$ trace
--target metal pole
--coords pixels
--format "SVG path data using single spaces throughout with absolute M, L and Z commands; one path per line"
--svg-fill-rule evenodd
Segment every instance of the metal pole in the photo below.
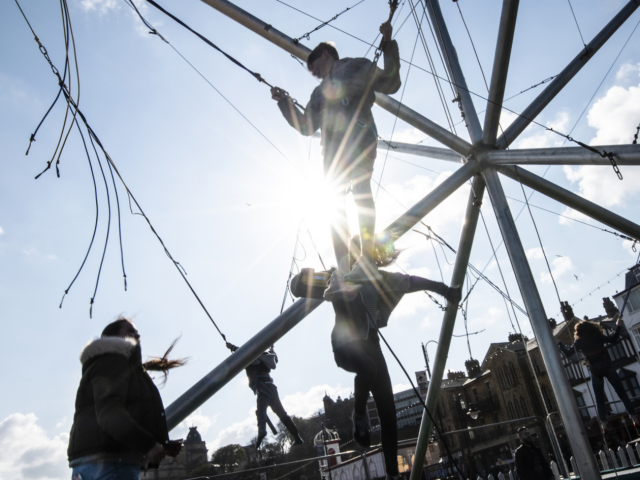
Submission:
M 547 165 L 602 165 L 611 166 L 610 160 L 601 156 L 582 147 L 565 147 L 561 148 L 524 149 L 512 150 L 495 150 L 487 153 L 488 162 L 493 165 L 507 165 L 511 164 L 520 165 L 538 164 Z M 614 152 L 617 165 L 640 165 L 640 145 L 615 145 L 593 146 L 600 151 Z
M 552 183 L 535 174 L 523 168 L 504 166 L 499 169 L 500 173 L 537 191 L 606 225 L 620 232 L 633 238 L 640 239 L 640 226 L 586 199 Z
M 471 144 L 430 120 L 389 96 L 376 92 L 376 104 L 422 132 L 428 135 L 461 155 L 466 157 L 470 152 L 471 148 Z
M 634 12 L 640 5 L 640 0 L 630 0 L 621 10 L 593 39 L 587 46 L 586 52 L 583 48 L 578 54 L 565 68 L 515 120 L 506 130 L 498 140 L 497 146 L 502 149 L 506 149 L 553 99 L 595 54 L 617 30 Z
M 399 153 L 415 155 L 440 160 L 442 160 L 459 164 L 466 163 L 466 159 L 461 155 L 449 149 L 421 145 L 396 142 L 391 142 L 384 140 L 378 140 L 377 148 L 386 151 L 388 148 L 391 153 Z
M 464 225 L 460 240 L 450 285 L 462 285 L 464 280 L 469 260 L 485 187 L 484 179 L 479 175 L 474 177 L 471 191 L 469 195 Z M 449 304 L 445 312 L 433 368 L 433 373 L 429 384 L 426 401 L 426 407 L 433 415 L 436 411 L 443 375 L 451 341 L 457 313 L 457 304 Z M 413 468 L 411 472 L 410 480 L 419 480 L 422 476 L 424 461 L 433 425 L 425 409 L 423 414 L 417 442 Z
M 494 145 L 496 141 L 505 89 L 515 29 L 519 0 L 504 0 L 502 10 L 497 40 L 492 74 L 486 112 L 484 121 L 483 138 L 483 143 L 490 145 Z
M 425 361 L 426 369 L 427 374 L 428 376 L 427 380 L 430 380 L 431 376 L 431 371 L 430 371 L 428 355 L 426 348 L 426 347 L 422 342 L 422 348 Z
M 450 37 L 438 0 L 426 0 L 425 2 L 439 43 L 455 89 L 458 95 L 464 114 L 464 118 L 473 145 L 482 141 L 482 129 L 463 73 L 458 59 L 457 54 Z
M 453 193 L 470 178 L 480 170 L 478 163 L 474 161 L 466 163 L 426 196 L 412 207 L 404 214 L 385 229 L 385 232 L 390 234 L 396 238 L 402 236 L 414 226 L 425 216 Z
M 295 43 L 293 39 L 261 20 L 226 0 L 201 0 L 205 3 L 291 54 L 306 61 L 311 50 L 299 43 Z M 384 94 L 376 92 L 376 103 L 386 110 L 456 151 L 464 156 L 468 155 L 470 147 L 469 143 L 458 137 L 437 124 L 429 120 Z
M 581 475 L 584 480 L 596 480 L 601 478 L 597 466 L 591 453 L 591 448 L 581 419 L 578 413 L 574 395 L 561 361 L 557 347 L 547 320 L 547 317 L 532 274 L 501 184 L 495 169 L 490 167 L 482 170 L 495 213 L 527 311 L 542 355 L 557 402 Z
M 298 300 L 284 312 L 266 326 L 220 364 L 172 403 L 166 410 L 166 417 L 168 429 L 173 429 L 252 362 L 261 354 L 300 322 L 304 318 L 321 304 L 324 300 L 304 299 Z

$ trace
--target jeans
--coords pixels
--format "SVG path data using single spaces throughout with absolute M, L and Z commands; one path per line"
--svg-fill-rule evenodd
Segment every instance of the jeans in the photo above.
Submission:
M 335 350 L 334 355 L 337 366 L 347 371 L 356 373 L 354 384 L 354 411 L 360 415 L 366 415 L 366 405 L 371 391 L 377 408 L 381 429 L 381 441 L 386 467 L 386 472 L 391 476 L 398 475 L 397 446 L 398 442 L 396 412 L 392 386 L 387 367 L 377 336 L 370 333 L 369 340 L 357 340 Z
M 133 464 L 123 463 L 115 461 L 104 462 L 89 463 L 73 467 L 72 474 L 72 480 L 140 480 L 140 472 L 141 468 L 139 464 Z
M 272 411 L 276 414 L 294 438 L 298 438 L 299 434 L 297 427 L 293 421 L 286 412 L 279 398 L 277 387 L 271 382 L 261 382 L 260 387 L 257 388 L 257 417 L 259 430 L 266 430 L 267 408 L 271 407 Z
M 604 377 L 608 378 L 609 382 L 619 397 L 630 416 L 635 414 L 635 410 L 615 369 L 611 366 L 608 371 L 603 371 L 603 362 L 591 362 L 593 367 L 591 374 L 591 380 L 595 398 L 598 416 L 601 421 L 606 421 L 606 398 L 604 390 Z M 594 374 L 593 368 L 603 373 L 603 377 Z

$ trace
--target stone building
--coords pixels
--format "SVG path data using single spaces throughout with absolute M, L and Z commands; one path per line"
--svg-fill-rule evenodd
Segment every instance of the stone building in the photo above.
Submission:
M 181 480 L 189 478 L 189 472 L 200 466 L 208 461 L 206 444 L 202 439 L 200 434 L 195 426 L 189 428 L 189 433 L 183 443 L 183 447 L 179 455 L 175 458 L 167 457 L 160 463 L 159 468 L 146 471 L 140 475 L 141 480 Z

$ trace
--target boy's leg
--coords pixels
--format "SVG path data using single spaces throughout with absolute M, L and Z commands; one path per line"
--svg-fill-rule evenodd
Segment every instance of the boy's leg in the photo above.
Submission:
M 280 420 L 291 434 L 296 442 L 300 441 L 299 433 L 297 428 L 294 422 L 286 412 L 279 398 L 277 388 L 274 384 L 269 385 L 271 393 L 270 406 L 273 412 L 277 415 Z
M 375 341 L 368 341 L 368 348 L 369 357 L 373 359 L 377 367 L 377 378 L 371 392 L 375 401 L 380 421 L 381 429 L 381 440 L 386 469 L 386 473 L 392 477 L 398 475 L 398 464 L 397 457 L 398 441 L 396 412 L 392 386 L 385 359 L 381 350 L 379 342 Z
M 359 415 L 366 415 L 366 406 L 370 392 L 376 382 L 377 372 L 377 367 L 372 358 L 370 358 L 362 347 L 364 340 L 358 340 L 339 348 L 334 351 L 334 356 L 337 366 L 345 370 L 356 374 L 354 381 L 354 410 Z
M 616 368 L 611 367 L 609 372 L 607 376 L 609 382 L 619 397 L 628 413 L 634 422 L 634 423 L 638 423 L 638 419 L 636 415 L 634 406 L 625 390 L 621 380 L 615 369 Z
M 335 214 L 336 218 L 331 224 L 331 236 L 338 268 L 343 264 L 343 260 L 348 256 L 349 250 L 348 244 L 349 240 L 349 228 L 345 202 L 346 202 L 346 195 L 342 192 L 342 197 L 340 201 L 339 206 Z
M 373 260 L 375 241 L 375 234 L 376 212 L 371 186 L 371 182 L 372 170 L 363 170 L 358 172 L 358 176 L 353 181 L 353 192 L 354 200 L 358 208 L 358 215 L 362 254 L 368 258 Z
M 256 444 L 256 448 L 258 448 L 263 440 L 267 435 L 266 425 L 267 411 L 270 401 L 269 395 L 260 386 L 257 395 L 257 410 L 256 412 L 258 428 L 258 435 Z

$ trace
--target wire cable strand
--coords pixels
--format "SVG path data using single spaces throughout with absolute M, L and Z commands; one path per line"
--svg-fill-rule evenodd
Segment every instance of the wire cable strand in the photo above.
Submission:
M 330 19 L 322 23 L 316 27 L 312 30 L 304 34 L 297 38 L 293 38 L 293 42 L 297 44 L 302 39 L 310 40 L 310 35 L 315 32 L 321 29 L 335 20 L 348 11 L 351 10 L 365 1 L 366 0 L 360 0 L 359 2 L 347 8 L 335 15 Z

